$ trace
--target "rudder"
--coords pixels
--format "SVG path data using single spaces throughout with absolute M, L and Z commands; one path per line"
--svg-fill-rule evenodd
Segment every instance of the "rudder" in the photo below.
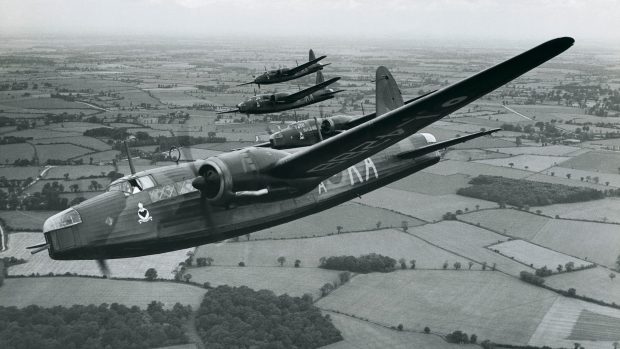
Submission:
M 323 72 L 319 70 L 318 72 L 317 70 L 316 80 L 316 84 L 319 84 L 324 82 L 324 77 L 322 73 Z
M 310 49 L 309 52 L 309 61 L 315 60 L 316 58 L 316 57 L 312 49 Z
M 381 66 L 377 68 L 375 81 L 376 83 L 376 116 L 379 116 L 404 105 L 404 103 L 401 92 L 395 80 L 392 75 L 386 67 Z

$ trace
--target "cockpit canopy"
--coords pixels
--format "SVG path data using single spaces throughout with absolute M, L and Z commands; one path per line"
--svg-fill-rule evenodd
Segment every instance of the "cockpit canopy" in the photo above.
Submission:
M 145 175 L 140 177 L 130 176 L 126 176 L 116 180 L 107 187 L 107 191 L 121 191 L 127 195 L 134 194 L 147 189 L 154 187 L 155 183 L 151 175 Z

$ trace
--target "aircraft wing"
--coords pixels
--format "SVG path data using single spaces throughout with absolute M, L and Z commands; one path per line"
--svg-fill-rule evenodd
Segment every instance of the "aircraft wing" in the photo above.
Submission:
M 574 42 L 573 38 L 565 37 L 551 40 L 497 65 L 472 76 L 377 117 L 342 133 L 279 160 L 270 170 L 270 174 L 282 178 L 326 178 L 347 168 L 413 134 L 426 126 L 435 122 L 547 61 L 568 49 Z
M 332 84 L 340 79 L 340 77 L 335 77 L 306 89 L 287 96 L 283 98 L 282 102 L 287 103 L 293 102 L 300 99 L 305 97 Z
M 231 109 L 233 110 L 228 110 L 224 111 L 216 112 L 216 114 L 220 114 L 233 113 L 237 113 L 240 111 L 237 109 Z
M 301 65 L 291 68 L 290 67 L 289 73 L 293 74 L 306 68 L 318 62 L 327 57 L 324 55 L 312 60 L 311 60 Z

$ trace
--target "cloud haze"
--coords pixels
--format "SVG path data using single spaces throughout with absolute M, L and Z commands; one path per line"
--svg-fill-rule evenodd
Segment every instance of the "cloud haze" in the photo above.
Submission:
M 406 38 L 459 38 L 541 40 L 556 36 L 571 35 L 578 39 L 620 40 L 620 1 L 612 0 L 579 1 L 575 0 L 529 0 L 513 1 L 491 0 L 385 0 L 381 1 L 357 0 L 106 0 L 0 0 L 0 32 L 7 34 L 111 34 L 219 36 L 227 34 L 239 35 L 292 36 L 317 37 L 332 35 L 339 37 L 391 37 Z

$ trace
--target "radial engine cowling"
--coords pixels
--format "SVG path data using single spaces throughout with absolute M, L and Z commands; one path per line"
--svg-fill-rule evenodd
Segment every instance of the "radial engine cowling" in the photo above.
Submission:
M 324 136 L 330 136 L 334 135 L 337 131 L 347 130 L 347 124 L 355 118 L 351 116 L 339 115 L 337 116 L 330 117 L 323 119 L 320 126 L 321 132 Z
M 289 153 L 273 149 L 259 148 L 247 148 L 241 150 L 219 155 L 206 160 L 199 169 L 199 176 L 193 181 L 192 185 L 201 192 L 202 197 L 211 204 L 219 206 L 227 206 L 231 204 L 246 204 L 258 202 L 266 202 L 299 196 L 317 185 L 319 181 L 312 179 L 287 180 L 277 178 L 268 174 L 268 169 Z

